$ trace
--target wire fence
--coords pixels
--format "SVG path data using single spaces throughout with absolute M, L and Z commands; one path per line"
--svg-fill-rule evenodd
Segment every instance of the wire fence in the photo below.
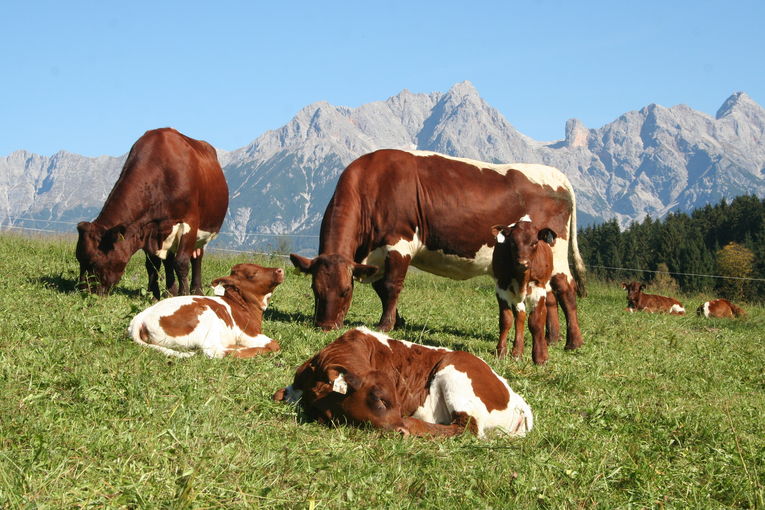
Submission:
M 234 236 L 235 238 L 288 239 L 314 240 L 318 243 L 319 236 L 311 234 L 265 233 L 243 233 L 230 231 L 218 232 L 218 237 L 207 247 L 205 251 L 228 253 L 261 255 L 288 258 L 286 254 L 273 251 L 268 252 L 251 249 L 238 249 L 230 247 L 217 246 L 220 236 Z M 734 280 L 758 282 L 765 282 L 765 278 L 728 276 L 666 271 L 584 264 L 589 269 L 603 269 L 616 271 L 661 274 L 716 279 Z M 9 217 L 11 224 L 4 225 L 0 225 L 0 231 L 6 230 L 25 231 L 46 234 L 66 235 L 67 231 L 27 227 L 12 224 L 15 221 L 23 221 L 76 226 L 77 222 L 19 217 Z

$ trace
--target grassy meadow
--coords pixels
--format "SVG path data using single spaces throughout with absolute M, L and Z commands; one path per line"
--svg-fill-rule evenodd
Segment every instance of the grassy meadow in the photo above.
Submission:
M 685 317 L 625 313 L 625 293 L 615 284 L 590 282 L 588 297 L 578 302 L 585 347 L 566 353 L 561 342 L 551 348 L 549 364 L 539 368 L 530 363 L 530 343 L 524 360 L 497 360 L 493 355 L 497 332 L 497 313 L 492 281 L 487 278 L 456 282 L 421 273 L 410 273 L 399 307 L 408 324 L 393 337 L 471 351 L 487 360 L 528 401 L 535 413 L 535 427 L 527 438 L 479 440 L 470 435 L 438 440 L 411 438 L 369 429 L 329 428 L 299 421 L 294 407 L 270 401 L 273 391 L 291 382 L 294 368 L 340 334 L 319 332 L 311 326 L 313 302 L 309 279 L 290 272 L 274 294 L 263 331 L 281 343 L 282 352 L 248 360 L 172 359 L 128 341 L 125 331 L 131 316 L 149 305 L 142 253 L 133 258 L 124 279 L 108 299 L 77 293 L 74 239 L 30 239 L 2 233 L 0 245 L 0 508 L 555 508 L 765 508 L 765 308 L 750 305 L 746 320 L 703 320 L 692 313 L 706 296 L 679 296 L 691 314 Z M 374 325 L 381 311 L 371 286 L 357 285 L 347 325 Z M 203 281 L 227 274 L 232 264 L 253 260 L 246 255 L 207 254 Z M 256 263 L 288 267 L 286 259 L 258 257 Z

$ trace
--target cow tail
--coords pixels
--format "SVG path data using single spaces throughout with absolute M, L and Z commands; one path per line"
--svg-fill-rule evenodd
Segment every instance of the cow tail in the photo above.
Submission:
M 569 228 L 570 236 L 570 249 L 573 260 L 573 275 L 577 288 L 577 295 L 580 297 L 586 297 L 587 293 L 586 286 L 586 272 L 585 265 L 579 250 L 577 236 L 577 212 L 575 194 L 569 182 L 569 190 L 571 194 L 572 211 L 571 211 Z

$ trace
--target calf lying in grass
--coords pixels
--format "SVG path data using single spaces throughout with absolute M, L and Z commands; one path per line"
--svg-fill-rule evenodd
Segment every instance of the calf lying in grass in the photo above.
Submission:
M 299 402 L 308 417 L 323 423 L 369 424 L 376 428 L 398 431 L 406 435 L 425 436 L 451 436 L 460 434 L 466 429 L 483 438 L 488 431 L 497 431 L 512 436 L 524 436 L 533 427 L 533 416 L 530 408 L 523 398 L 512 391 L 505 379 L 498 375 L 481 359 L 467 352 L 431 347 L 393 339 L 365 328 L 358 328 L 345 333 L 299 367 L 291 385 L 276 392 L 273 398 L 278 401 Z
M 698 316 L 702 316 L 709 318 L 727 318 L 742 317 L 746 316 L 746 312 L 741 308 L 729 301 L 729 300 L 720 298 L 706 302 L 699 306 L 696 312 Z
M 627 291 L 627 300 L 628 304 L 627 309 L 631 312 L 637 311 L 656 312 L 664 312 L 676 315 L 685 315 L 685 309 L 679 301 L 673 298 L 657 295 L 647 294 L 642 292 L 646 285 L 636 281 L 631 283 L 623 282 L 621 287 Z
M 128 332 L 132 339 L 139 344 L 155 349 L 169 356 L 188 357 L 199 351 L 211 358 L 218 358 L 230 355 L 243 358 L 280 350 L 279 344 L 261 333 L 263 313 L 266 309 L 272 292 L 285 279 L 282 268 L 267 268 L 253 264 L 237 264 L 232 270 L 232 274 L 211 282 L 220 296 L 207 297 L 199 296 L 180 296 L 162 300 L 135 316 L 129 325 Z

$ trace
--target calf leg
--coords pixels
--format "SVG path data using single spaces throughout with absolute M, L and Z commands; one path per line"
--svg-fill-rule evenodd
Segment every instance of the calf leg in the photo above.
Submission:
M 397 304 L 398 297 L 403 287 L 404 281 L 410 260 L 409 256 L 403 256 L 397 252 L 389 252 L 385 261 L 385 268 L 384 277 L 380 280 L 373 282 L 373 287 L 381 301 L 383 310 L 377 329 L 381 331 L 389 331 L 395 328 L 401 328 L 405 325 L 405 321 L 398 315 Z
M 547 310 L 545 297 L 541 297 L 533 310 L 529 315 L 528 325 L 531 332 L 533 344 L 532 351 L 532 359 L 534 363 L 540 365 L 545 363 L 548 359 L 548 349 L 544 334 Z
M 507 340 L 511 326 L 511 320 L 513 313 L 507 302 L 505 301 L 497 294 L 497 298 L 499 309 L 499 340 L 496 349 L 496 354 L 500 359 L 507 355 Z
M 524 347 L 524 341 L 525 325 L 526 313 L 524 303 L 522 302 L 512 307 L 514 320 L 515 334 L 512 352 L 512 356 L 516 359 L 522 358 Z
M 557 308 L 558 304 L 554 294 L 552 291 L 547 293 L 545 304 L 547 308 L 546 319 L 546 339 L 548 344 L 558 343 L 560 334 L 559 331 L 560 327 L 559 323 L 558 310 Z
M 563 310 L 567 323 L 567 327 L 566 344 L 565 349 L 570 350 L 577 349 L 583 345 L 583 341 L 578 323 L 576 299 L 575 285 L 568 282 L 566 275 L 560 273 L 551 277 L 550 284 Z
M 447 425 L 431 423 L 412 417 L 404 417 L 403 422 L 404 426 L 398 430 L 406 435 L 419 436 L 435 436 L 446 437 L 459 435 L 463 433 L 465 426 L 458 423 L 454 423 Z

